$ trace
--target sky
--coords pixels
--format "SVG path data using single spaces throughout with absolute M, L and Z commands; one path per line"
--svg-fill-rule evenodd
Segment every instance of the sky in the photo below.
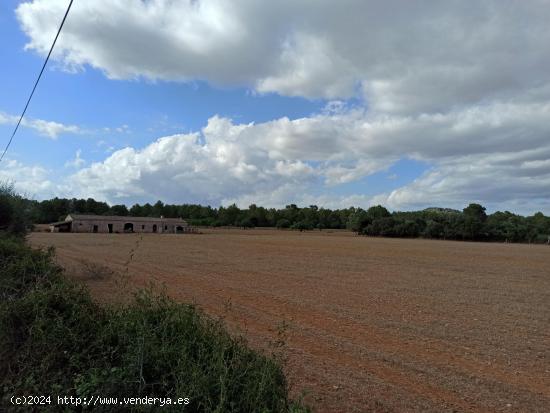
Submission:
M 381 204 L 392 210 L 411 210 L 434 206 L 460 208 L 477 201 L 491 210 L 506 210 L 526 214 L 550 210 L 550 0 L 421 1 L 327 0 L 280 0 L 272 3 L 253 0 L 75 0 L 55 49 L 14 142 L 0 166 L 0 181 L 12 181 L 21 193 L 39 200 L 54 197 L 92 197 L 112 204 L 161 201 L 172 203 L 281 207 L 290 203 L 335 208 Z M 68 0 L 0 1 L 0 146 L 5 147 L 67 8 Z

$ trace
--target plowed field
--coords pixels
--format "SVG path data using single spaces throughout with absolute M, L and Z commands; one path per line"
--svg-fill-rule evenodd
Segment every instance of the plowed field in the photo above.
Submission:
M 176 299 L 197 304 L 213 317 L 223 317 L 233 332 L 245 335 L 254 347 L 271 351 L 278 339 L 283 339 L 287 373 L 295 396 L 305 392 L 305 399 L 320 412 L 550 412 L 550 247 L 546 246 L 389 239 L 358 237 L 346 232 L 298 232 L 267 230 L 211 230 L 201 235 L 33 234 L 29 237 L 34 245 L 55 245 L 61 263 L 89 286 L 96 297 L 103 300 L 119 299 L 134 286 L 145 286 L 154 281 Z M 89 262 L 107 265 L 125 276 L 93 276 Z

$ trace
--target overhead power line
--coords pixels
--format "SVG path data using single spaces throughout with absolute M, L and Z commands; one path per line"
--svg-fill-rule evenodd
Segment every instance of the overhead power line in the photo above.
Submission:
M 8 142 L 0 158 L 0 162 L 2 161 L 6 153 L 9 148 L 18 129 L 26 112 L 32 98 L 39 82 L 45 69 L 60 33 L 63 26 L 73 3 L 73 0 L 70 0 L 70 2 L 53 41 L 52 45 L 47 56 L 40 72 L 35 82 L 30 95 L 27 101 L 23 111 Z

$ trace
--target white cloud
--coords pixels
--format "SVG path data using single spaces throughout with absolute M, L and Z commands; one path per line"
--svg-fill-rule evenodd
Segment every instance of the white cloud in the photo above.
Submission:
M 261 92 L 274 92 L 295 96 L 334 98 L 347 98 L 362 89 L 371 108 L 379 111 L 404 113 L 445 111 L 450 108 L 489 100 L 515 98 L 520 93 L 524 99 L 548 99 L 550 55 L 544 52 L 550 41 L 550 8 L 545 1 L 516 2 L 496 0 L 470 3 L 429 1 L 420 3 L 401 0 L 382 2 L 371 0 L 354 0 L 341 4 L 328 0 L 309 1 L 289 0 L 262 2 L 243 0 L 134 1 L 82 0 L 74 5 L 53 57 L 73 68 L 88 65 L 103 70 L 110 78 L 123 79 L 139 77 L 184 81 L 203 79 L 215 84 L 247 85 Z M 17 15 L 29 40 L 27 48 L 46 54 L 66 4 L 64 0 L 32 0 L 17 7 Z
M 538 210 L 550 212 L 550 163 L 548 159 L 550 152 L 550 144 L 540 150 L 533 150 L 485 155 L 466 156 L 442 162 L 409 185 L 379 196 L 377 200 L 395 209 L 406 208 L 420 208 L 437 205 L 444 205 L 462 209 L 465 200 L 482 203 L 492 209 L 507 209 L 517 212 L 531 213 Z
M 200 132 L 164 137 L 141 150 L 125 148 L 77 172 L 71 179 L 72 188 L 86 188 L 86 194 L 115 200 L 145 197 L 218 203 L 231 201 L 276 204 L 307 199 L 329 203 L 382 201 L 396 208 L 451 203 L 458 206 L 473 200 L 525 209 L 542 208 L 549 213 L 548 164 L 550 157 L 550 54 L 546 51 L 550 40 L 550 8 L 545 0 L 514 2 L 506 0 L 428 2 L 355 0 L 349 2 L 284 0 L 269 3 L 247 0 L 132 1 L 82 0 L 75 3 L 53 57 L 70 70 L 90 66 L 103 71 L 109 78 L 188 81 L 205 80 L 216 85 L 243 85 L 257 92 L 333 100 L 322 113 L 295 120 L 284 118 L 257 124 L 240 124 L 214 116 Z M 385 169 L 401 158 L 424 160 L 433 168 L 408 186 L 368 199 L 361 194 L 329 199 L 312 195 L 314 185 L 338 186 Z M 46 54 L 66 4 L 64 0 L 33 0 L 20 4 L 16 13 L 29 41 L 26 48 Z M 359 96 L 360 108 L 348 108 L 340 100 Z
M 285 183 L 305 183 L 315 178 L 315 169 L 302 161 L 270 157 L 269 152 L 261 148 L 253 133 L 255 125 L 235 125 L 228 119 L 212 117 L 201 133 L 168 136 L 160 139 L 139 151 L 132 148 L 126 148 L 115 152 L 103 162 L 93 164 L 89 167 L 81 170 L 71 178 L 75 188 L 85 188 L 86 193 L 102 198 L 113 199 L 152 196 L 167 199 L 183 199 L 217 203 L 238 193 L 251 193 L 269 188 L 274 189 Z
M 31 198 L 40 197 L 51 196 L 55 186 L 49 178 L 49 171 L 38 165 L 26 165 L 15 160 L 8 159 L 4 159 L 0 171 L 0 181 L 14 183 L 18 192 Z
M 22 124 L 35 130 L 42 135 L 46 136 L 50 138 L 55 139 L 61 134 L 71 133 L 73 134 L 80 133 L 79 127 L 74 125 L 66 125 L 56 122 L 37 119 L 27 120 L 23 119 Z
M 22 126 L 33 129 L 41 135 L 48 137 L 52 139 L 57 139 L 58 136 L 62 134 L 75 134 L 82 133 L 82 131 L 78 126 L 72 125 L 66 125 L 58 122 L 42 120 L 43 119 L 35 119 L 24 117 L 21 123 Z M 0 113 L 0 124 L 16 125 L 20 117 L 1 112 Z
M 161 199 L 188 200 L 215 203 L 237 202 L 242 205 L 251 201 L 261 204 L 260 200 L 280 205 L 300 199 L 307 200 L 314 185 L 335 185 L 351 182 L 386 169 L 401 158 L 410 157 L 433 164 L 433 169 L 410 185 L 376 198 L 395 208 L 428 204 L 463 203 L 467 201 L 503 202 L 512 199 L 550 199 L 546 186 L 550 165 L 550 142 L 547 138 L 550 134 L 550 104 L 545 106 L 496 105 L 450 112 L 446 115 L 436 115 L 372 117 L 366 112 L 352 110 L 337 114 L 323 114 L 295 120 L 284 118 L 257 124 L 235 124 L 229 119 L 214 116 L 200 132 L 161 138 L 140 151 L 130 148 L 116 151 L 103 162 L 95 163 L 73 175 L 74 188 L 84 188 L 100 198 L 115 199 L 149 196 Z M 368 205 L 366 198 L 359 195 L 361 202 Z M 527 131 L 523 125 L 526 121 L 531 125 Z
M 81 168 L 84 164 L 85 166 L 86 161 L 81 157 L 82 151 L 81 149 L 78 149 L 75 154 L 75 158 L 66 162 L 64 167 Z
M 131 133 L 130 129 L 128 125 L 125 124 L 119 127 L 116 127 L 114 130 L 119 133 Z

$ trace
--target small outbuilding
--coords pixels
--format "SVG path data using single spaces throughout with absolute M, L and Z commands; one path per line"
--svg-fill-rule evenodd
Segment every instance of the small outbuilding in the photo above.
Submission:
M 50 224 L 50 232 L 90 233 L 187 233 L 196 232 L 195 228 L 188 225 L 186 221 L 180 218 L 165 218 L 161 216 L 160 218 L 148 217 L 116 216 L 87 215 L 77 214 L 68 214 L 64 221 L 57 222 Z

